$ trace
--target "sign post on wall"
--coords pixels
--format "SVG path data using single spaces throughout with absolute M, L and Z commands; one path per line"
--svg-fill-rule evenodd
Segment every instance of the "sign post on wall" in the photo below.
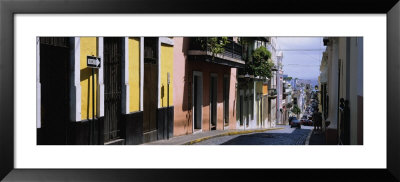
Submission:
M 93 68 L 93 69 L 98 68 L 96 69 L 100 68 L 101 64 L 101 59 L 97 57 L 91 56 L 87 56 L 87 66 Z
M 94 93 L 94 69 L 99 69 L 101 65 L 101 59 L 98 57 L 91 56 L 87 56 L 87 67 L 93 68 L 92 69 L 92 121 L 90 124 L 90 133 L 89 137 L 90 141 L 90 144 L 94 144 L 94 137 L 93 135 L 94 131 L 94 127 L 93 127 L 95 120 L 95 106 L 94 102 L 95 98 Z

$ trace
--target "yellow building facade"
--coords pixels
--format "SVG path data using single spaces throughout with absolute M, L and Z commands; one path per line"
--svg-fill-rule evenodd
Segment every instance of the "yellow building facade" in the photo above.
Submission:
M 56 58 L 51 57 L 51 51 L 59 51 L 61 46 L 54 44 L 60 41 L 66 42 L 62 49 L 67 57 L 67 62 L 64 68 L 67 74 L 58 76 L 55 71 L 51 77 L 58 77 L 63 78 L 68 91 L 64 94 L 68 104 L 62 103 L 68 108 L 69 120 L 60 139 L 57 144 L 138 144 L 164 138 L 169 137 L 168 130 L 173 122 L 173 39 L 164 37 L 157 38 L 137 37 L 70 37 L 66 38 L 47 38 L 45 42 L 38 41 L 38 47 L 43 47 L 41 53 L 38 49 L 38 66 L 42 59 L 51 60 Z M 97 57 L 101 62 L 99 68 L 92 68 L 87 66 L 88 56 Z M 54 135 L 46 130 L 63 130 L 55 127 L 48 129 L 43 129 L 46 125 L 42 125 L 43 121 L 37 124 L 39 130 L 43 130 L 43 136 Z M 46 81 L 44 89 L 40 93 L 47 93 L 47 89 L 54 89 Z M 49 118 L 47 109 L 43 109 L 41 118 Z M 149 74 L 153 81 L 148 83 L 143 82 Z M 152 64 L 152 70 L 145 70 L 145 64 Z M 151 97 L 145 98 L 145 93 L 155 93 Z M 150 128 L 151 137 L 145 129 L 145 127 Z M 150 84 L 152 89 L 147 89 L 146 85 Z M 145 117 L 145 114 L 156 117 Z M 168 84 L 168 74 L 171 80 Z M 47 143 L 44 138 L 42 143 Z M 151 102 L 156 103 L 151 106 Z M 61 138 L 66 138 L 63 142 Z

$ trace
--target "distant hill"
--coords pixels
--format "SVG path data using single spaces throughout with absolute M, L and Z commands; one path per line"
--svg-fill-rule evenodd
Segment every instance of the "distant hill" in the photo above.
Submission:
M 298 79 L 297 84 L 301 84 L 302 83 L 306 84 L 310 84 L 311 87 L 314 91 L 315 86 L 318 85 L 318 80 L 314 80 L 302 79 Z

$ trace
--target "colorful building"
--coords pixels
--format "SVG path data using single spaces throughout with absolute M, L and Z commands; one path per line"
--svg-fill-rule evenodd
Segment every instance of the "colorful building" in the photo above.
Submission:
M 207 49 L 202 48 L 198 40 L 201 38 L 190 37 L 174 37 L 174 94 L 173 99 L 175 108 L 174 111 L 174 136 L 190 134 L 203 131 L 233 129 L 236 129 L 236 106 L 237 102 L 236 98 L 237 92 L 236 88 L 237 84 L 237 68 L 243 67 L 245 63 L 241 58 L 242 48 L 237 42 L 236 38 L 228 38 L 229 42 L 225 47 L 224 53 L 214 55 Z M 208 38 L 202 38 L 204 41 Z
M 173 100 L 173 74 L 173 38 L 132 37 L 41 37 L 37 39 L 37 57 L 38 77 L 37 81 L 38 105 L 37 128 L 38 136 L 37 140 L 38 144 L 137 144 L 167 138 L 173 135 Z M 100 62 L 99 68 L 92 68 L 87 65 L 89 57 L 99 58 Z
M 272 105 L 266 100 L 268 93 L 265 93 L 265 88 L 269 89 L 269 87 L 265 84 L 268 79 L 263 77 L 255 76 L 250 71 L 243 68 L 238 69 L 238 86 L 237 105 L 236 112 L 238 113 L 237 117 L 236 128 L 239 129 L 251 129 L 258 128 L 271 127 L 272 125 L 267 122 L 271 121 L 270 115 L 266 110 Z M 262 46 L 266 48 L 270 38 L 264 37 L 247 37 L 243 40 L 247 42 L 244 46 L 244 54 L 243 58 L 246 63 L 250 63 L 253 61 L 252 55 L 253 51 Z
M 270 107 L 268 99 L 268 81 L 264 81 L 262 84 L 262 118 L 262 128 L 270 128 L 272 127 L 271 120 L 268 119 L 269 115 L 269 111 L 268 108 Z
M 363 37 L 327 37 L 323 39 L 326 50 L 323 54 L 323 58 L 321 62 L 320 89 L 323 118 L 323 120 L 330 125 L 325 126 L 327 144 L 362 145 L 363 143 Z

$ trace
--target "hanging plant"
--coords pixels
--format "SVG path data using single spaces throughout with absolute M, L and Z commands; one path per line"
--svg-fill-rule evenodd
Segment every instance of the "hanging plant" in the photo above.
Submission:
M 253 51 L 252 56 L 252 61 L 247 63 L 246 68 L 248 74 L 253 74 L 251 75 L 257 76 L 271 78 L 272 76 L 272 68 L 275 64 L 269 59 L 271 58 L 271 54 L 267 49 L 266 47 L 262 46 Z
M 227 37 L 209 37 L 205 38 L 203 37 L 199 37 L 201 38 L 196 38 L 196 41 L 200 44 L 202 49 L 212 53 L 212 58 L 213 60 L 215 56 L 224 52 L 225 51 L 224 46 L 225 48 L 226 44 L 230 43 Z

